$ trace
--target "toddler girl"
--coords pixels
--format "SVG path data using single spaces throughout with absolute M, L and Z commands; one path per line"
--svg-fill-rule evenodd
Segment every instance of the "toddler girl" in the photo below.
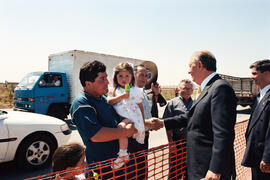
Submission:
M 132 65 L 128 63 L 121 63 L 115 67 L 113 80 L 114 86 L 113 92 L 109 94 L 108 101 L 111 105 L 112 104 L 119 115 L 125 118 L 123 121 L 118 124 L 119 127 L 124 127 L 128 124 L 132 122 L 134 123 L 135 127 L 139 132 L 133 135 L 133 136 L 139 143 L 143 144 L 145 136 L 144 117 L 143 104 L 142 106 L 143 93 L 142 89 L 134 86 L 135 81 L 133 69 Z M 120 149 L 118 154 L 118 158 L 114 162 L 113 168 L 116 169 L 121 167 L 128 161 L 129 157 L 127 152 L 128 142 L 128 137 L 119 139 L 119 145 Z

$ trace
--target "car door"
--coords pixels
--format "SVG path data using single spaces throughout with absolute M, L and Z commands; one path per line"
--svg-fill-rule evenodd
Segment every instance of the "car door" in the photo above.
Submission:
M 0 162 L 4 162 L 5 160 L 6 155 L 9 141 L 7 140 L 9 139 L 8 128 L 6 124 L 5 125 L 5 121 L 7 118 L 6 114 L 1 112 L 0 110 Z

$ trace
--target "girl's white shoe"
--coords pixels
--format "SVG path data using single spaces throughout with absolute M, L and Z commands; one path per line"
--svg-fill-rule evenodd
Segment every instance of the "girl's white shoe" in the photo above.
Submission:
M 117 158 L 113 163 L 111 167 L 113 168 L 111 169 L 118 169 L 125 165 L 129 160 L 129 153 L 128 155 L 127 150 L 120 150 L 118 154 L 119 156 Z

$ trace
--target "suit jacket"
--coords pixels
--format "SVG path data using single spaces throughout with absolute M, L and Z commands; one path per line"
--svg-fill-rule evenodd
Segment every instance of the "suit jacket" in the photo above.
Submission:
M 190 109 L 192 105 L 194 100 L 190 97 L 188 101 L 187 102 L 180 96 L 179 96 L 170 100 L 167 105 L 164 112 L 163 117 L 164 118 L 172 117 L 187 113 Z M 181 128 L 177 128 L 172 130 L 172 140 L 175 141 L 182 139 L 186 139 L 187 133 L 187 131 L 185 127 Z
M 252 167 L 258 166 L 263 159 L 266 163 L 270 163 L 270 90 L 269 90 L 257 106 L 253 106 L 248 126 L 245 135 L 247 144 L 245 153 L 243 158 L 242 163 L 243 166 Z
M 237 99 L 233 90 L 229 83 L 222 79 L 221 79 L 219 75 L 215 75 L 208 83 L 198 98 L 193 104 L 189 112 L 183 115 L 180 115 L 176 117 L 164 119 L 164 122 L 167 129 L 174 129 L 172 128 L 187 126 L 187 164 L 188 180 L 197 180 L 204 177 L 209 169 L 213 172 L 221 174 L 221 179 L 230 179 L 231 175 L 235 176 L 235 163 L 233 145 L 235 133 L 234 132 L 234 127 L 236 120 L 236 111 Z

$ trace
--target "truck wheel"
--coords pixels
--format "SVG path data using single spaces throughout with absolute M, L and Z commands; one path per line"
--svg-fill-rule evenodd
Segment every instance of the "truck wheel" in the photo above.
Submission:
M 22 142 L 19 147 L 16 154 L 16 161 L 19 165 L 21 167 L 25 169 L 39 169 L 48 165 L 51 163 L 51 159 L 53 154 L 56 149 L 57 146 L 52 139 L 45 135 L 38 134 L 40 135 L 38 135 L 33 136 L 29 137 Z
M 59 105 L 51 105 L 49 109 L 47 115 L 58 118 L 59 119 L 64 120 L 66 117 L 66 115 L 64 107 Z

